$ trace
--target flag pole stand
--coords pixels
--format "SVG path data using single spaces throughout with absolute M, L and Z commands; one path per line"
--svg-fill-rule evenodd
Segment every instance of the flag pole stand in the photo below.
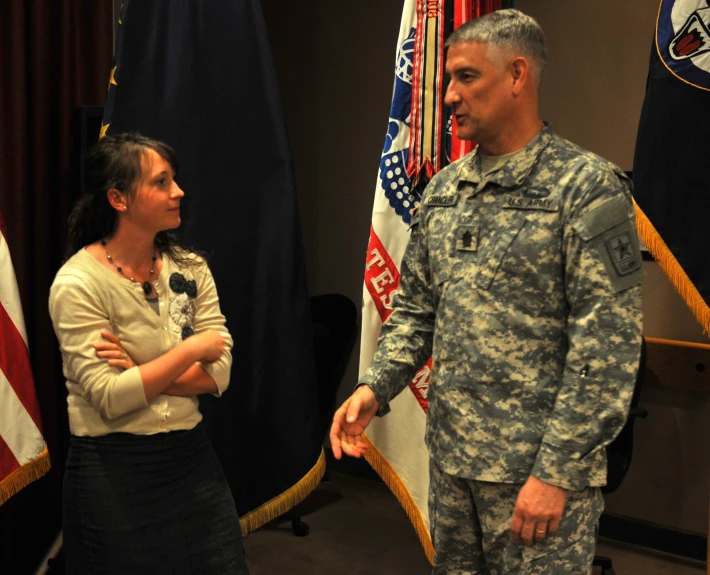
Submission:
M 34 574 L 35 575 L 45 575 L 50 569 L 49 561 L 57 556 L 62 548 L 63 544 L 63 532 L 61 528 L 53 543 L 43 558 Z

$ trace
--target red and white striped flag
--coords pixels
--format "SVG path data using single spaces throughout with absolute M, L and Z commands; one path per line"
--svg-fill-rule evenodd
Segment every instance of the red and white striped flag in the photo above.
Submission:
M 4 221 L 0 213 L 0 505 L 28 484 L 44 475 L 50 468 L 49 454 L 43 437 L 39 410 L 29 356 L 27 338 L 19 293 L 9 249 Z
M 418 206 L 423 185 L 443 166 L 473 150 L 473 143 L 458 140 L 449 115 L 445 118 L 443 102 L 444 48 L 445 18 L 453 18 L 455 28 L 473 18 L 501 8 L 502 0 L 405 0 L 395 60 L 395 82 L 387 135 L 378 173 L 364 278 L 360 371 L 362 377 L 371 363 L 382 324 L 390 316 L 392 297 L 399 284 L 399 268 L 409 236 L 412 209 Z M 429 560 L 433 562 L 434 552 L 430 535 L 428 511 L 429 457 L 424 441 L 427 409 L 427 396 L 432 364 L 430 359 L 418 372 L 407 388 L 391 402 L 391 411 L 385 418 L 375 418 L 368 427 L 367 436 L 370 446 L 366 458 L 399 500 L 416 530 Z

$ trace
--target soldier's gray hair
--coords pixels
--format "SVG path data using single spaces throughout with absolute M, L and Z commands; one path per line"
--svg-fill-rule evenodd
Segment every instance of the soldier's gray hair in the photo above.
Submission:
M 541 79 L 547 63 L 547 51 L 545 35 L 539 24 L 531 17 L 515 9 L 505 9 L 496 11 L 469 21 L 462 25 L 450 35 L 445 44 L 447 48 L 453 45 L 470 42 L 476 42 L 504 49 L 512 49 L 531 59 L 536 70 L 538 83 Z

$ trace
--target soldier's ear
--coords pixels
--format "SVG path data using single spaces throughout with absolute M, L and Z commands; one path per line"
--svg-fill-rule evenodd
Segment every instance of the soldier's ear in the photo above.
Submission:
M 529 80 L 530 72 L 529 64 L 526 58 L 522 56 L 518 56 L 511 61 L 509 66 L 512 82 L 512 87 L 514 95 L 519 95 Z

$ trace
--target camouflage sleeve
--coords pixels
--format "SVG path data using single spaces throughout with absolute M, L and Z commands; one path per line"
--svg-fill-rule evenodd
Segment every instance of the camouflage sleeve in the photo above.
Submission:
M 424 233 L 420 225 L 419 209 L 412 218 L 411 233 L 400 268 L 400 282 L 399 287 L 392 300 L 392 313 L 383 325 L 378 341 L 377 348 L 370 367 L 360 380 L 358 385 L 365 384 L 369 385 L 375 394 L 379 407 L 378 415 L 382 416 L 390 411 L 389 402 L 405 388 L 419 369 L 431 355 L 434 326 L 434 299 L 430 283 L 430 277 L 428 255 Z
M 593 484 L 599 485 L 599 467 L 603 468 L 604 454 L 600 451 L 617 436 L 625 422 L 634 388 L 639 364 L 642 334 L 641 289 L 643 270 L 628 183 L 614 179 L 588 194 L 571 216 L 565 228 L 564 246 L 565 256 L 565 290 L 570 311 L 567 324 L 568 350 L 560 389 L 531 474 L 544 481 L 568 489 L 579 490 L 589 486 L 593 472 L 597 474 Z

